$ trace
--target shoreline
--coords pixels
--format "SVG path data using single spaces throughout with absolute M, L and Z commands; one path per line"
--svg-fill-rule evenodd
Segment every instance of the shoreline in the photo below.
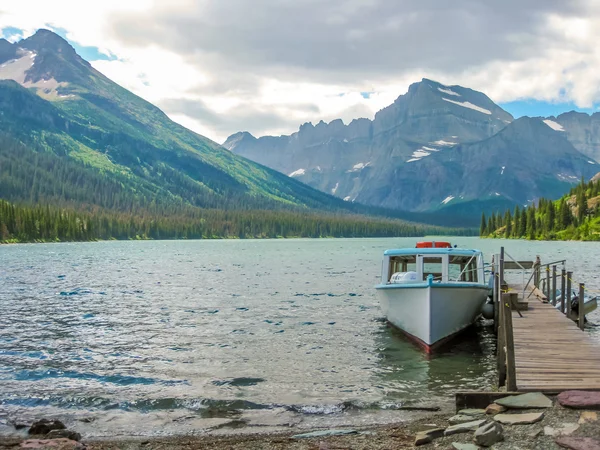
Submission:
M 278 427 L 246 426 L 234 429 L 217 428 L 201 434 L 185 434 L 166 436 L 115 436 L 82 438 L 80 448 L 91 450 L 125 450 L 172 449 L 176 450 L 209 449 L 222 450 L 262 449 L 269 450 L 292 449 L 304 450 L 313 449 L 340 449 L 344 448 L 363 449 L 411 448 L 416 433 L 433 425 L 444 423 L 453 413 L 448 411 L 440 412 L 423 411 L 415 417 L 393 423 L 351 427 L 343 426 L 327 428 L 309 427 Z M 21 443 L 32 438 L 23 433 L 0 437 L 0 450 L 19 448 Z M 294 436 L 322 431 L 325 435 L 305 438 L 294 438 Z M 339 432 L 340 430 L 349 434 L 339 435 L 327 435 L 327 432 Z M 64 449 L 78 448 L 73 444 L 65 445 Z
M 305 430 L 274 430 L 245 427 L 232 434 L 218 430 L 199 435 L 181 435 L 145 437 L 112 436 L 101 438 L 85 438 L 78 442 L 64 439 L 55 441 L 39 441 L 41 436 L 28 437 L 24 431 L 18 436 L 0 436 L 0 450 L 23 448 L 70 450 L 191 450 L 200 449 L 223 450 L 340 450 L 344 449 L 363 450 L 383 450 L 415 448 L 426 450 L 441 449 L 477 449 L 476 436 L 483 429 L 494 428 L 494 433 L 489 433 L 485 444 L 477 441 L 480 445 L 492 445 L 495 450 L 513 450 L 528 449 L 549 450 L 591 448 L 600 448 L 600 435 L 599 418 L 600 396 L 595 392 L 595 403 L 588 400 L 578 404 L 572 391 L 555 396 L 545 396 L 539 393 L 517 395 L 507 404 L 507 398 L 489 405 L 486 409 L 471 409 L 449 412 L 428 412 L 417 419 L 381 425 L 327 428 L 311 427 Z M 590 446 L 580 446 L 582 442 Z

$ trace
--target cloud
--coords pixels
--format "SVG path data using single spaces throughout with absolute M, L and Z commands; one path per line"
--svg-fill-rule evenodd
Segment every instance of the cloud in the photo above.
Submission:
M 220 142 L 236 131 L 247 130 L 256 135 L 291 133 L 303 122 L 341 118 L 346 122 L 361 116 L 371 117 L 423 76 L 449 84 L 459 84 L 481 90 L 499 103 L 522 99 L 535 99 L 550 102 L 571 101 L 584 108 L 600 102 L 600 47 L 600 6 L 586 0 L 506 0 L 498 3 L 475 0 L 434 1 L 342 0 L 175 0 L 167 2 L 108 0 L 94 3 L 69 0 L 19 2 L 15 0 L 0 5 L 0 29 L 11 26 L 30 34 L 38 27 L 48 26 L 67 30 L 67 38 L 81 45 L 98 47 L 101 52 L 117 59 L 92 61 L 93 65 L 112 79 L 164 109 L 172 118 Z

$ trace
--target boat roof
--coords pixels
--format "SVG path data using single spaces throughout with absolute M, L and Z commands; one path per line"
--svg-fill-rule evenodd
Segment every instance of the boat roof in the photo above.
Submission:
M 414 255 L 418 254 L 423 255 L 435 255 L 450 254 L 462 256 L 471 256 L 483 253 L 479 250 L 475 249 L 451 248 L 403 248 L 399 249 L 389 249 L 384 252 L 384 256 L 391 256 Z

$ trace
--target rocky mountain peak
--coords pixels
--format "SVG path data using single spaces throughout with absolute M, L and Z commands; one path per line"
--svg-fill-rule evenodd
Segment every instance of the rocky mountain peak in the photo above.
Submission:
M 227 139 L 222 145 L 225 149 L 231 150 L 239 145 L 248 145 L 257 140 L 252 134 L 246 131 L 242 131 L 244 132 L 239 132 L 232 135 L 227 138 Z
M 61 53 L 66 56 L 77 56 L 75 49 L 64 39 L 57 34 L 47 29 L 39 29 L 35 34 L 28 38 L 20 41 L 18 44 L 19 47 L 34 51 L 37 53 L 44 51 L 50 51 L 58 53 Z

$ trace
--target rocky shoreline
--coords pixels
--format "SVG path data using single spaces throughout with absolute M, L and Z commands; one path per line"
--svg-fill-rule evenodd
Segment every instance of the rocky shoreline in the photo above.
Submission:
M 310 449 L 329 450 L 354 449 L 397 449 L 406 448 L 474 450 L 480 448 L 490 448 L 500 450 L 534 449 L 545 450 L 559 449 L 586 450 L 600 450 L 600 423 L 598 416 L 600 409 L 600 392 L 566 391 L 555 397 L 548 397 L 540 393 L 531 393 L 512 396 L 499 399 L 485 409 L 465 409 L 453 414 L 432 412 L 411 422 L 376 427 L 323 429 L 300 433 L 296 431 L 267 433 L 245 432 L 223 435 L 215 434 L 146 438 L 85 439 L 80 442 L 81 436 L 77 433 L 69 430 L 59 421 L 44 420 L 34 423 L 29 429 L 29 434 L 0 438 L 0 450 L 20 448 L 66 450 L 106 450 L 121 449 L 125 450 L 172 449 L 261 449 L 270 450 L 289 449 L 306 450 Z

